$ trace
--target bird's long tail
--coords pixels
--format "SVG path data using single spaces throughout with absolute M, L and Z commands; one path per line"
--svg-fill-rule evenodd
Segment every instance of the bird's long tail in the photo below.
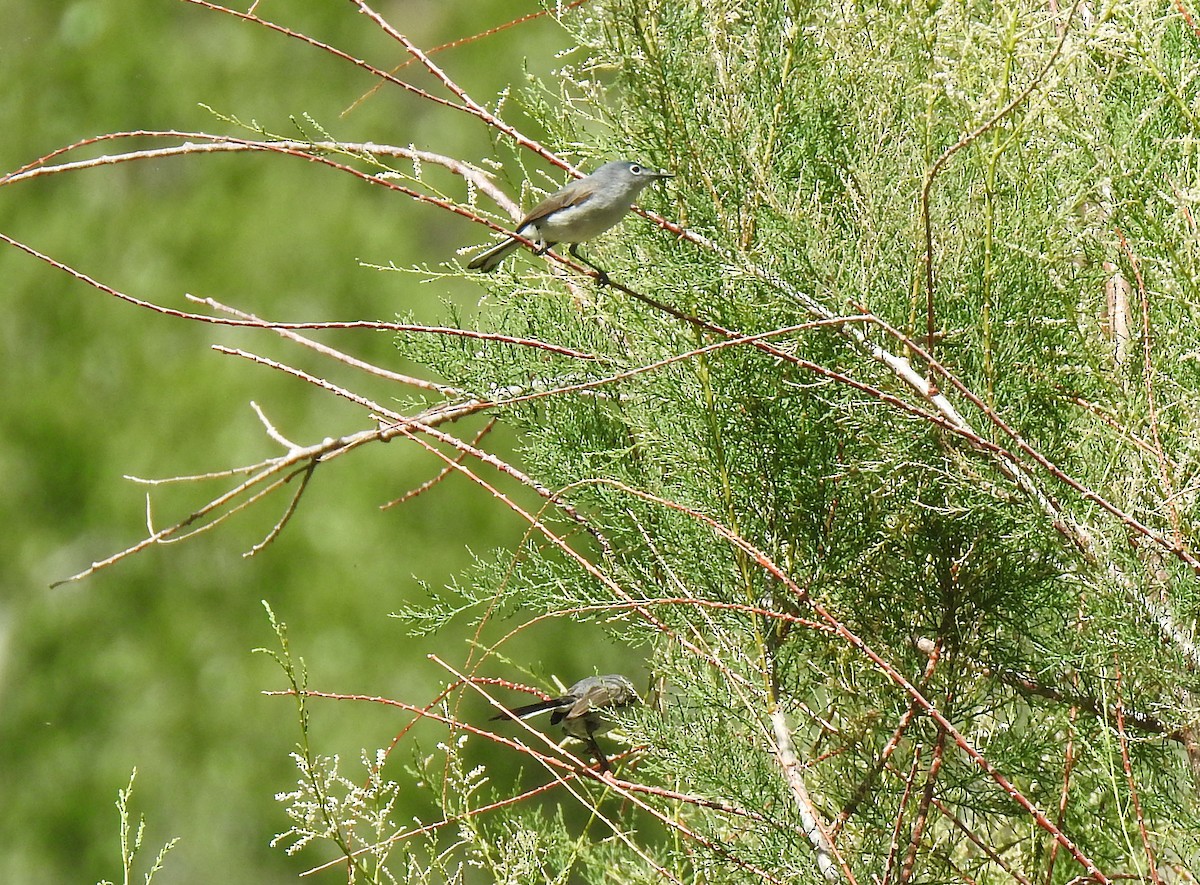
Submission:
M 481 271 L 485 273 L 493 271 L 508 255 L 520 245 L 519 240 L 509 239 L 499 243 L 475 258 L 467 265 L 468 269 Z
M 524 719 L 537 714 L 563 706 L 564 702 L 570 703 L 570 699 L 565 699 L 558 698 L 513 708 L 504 713 L 491 717 L 492 721 L 514 717 L 520 719 Z

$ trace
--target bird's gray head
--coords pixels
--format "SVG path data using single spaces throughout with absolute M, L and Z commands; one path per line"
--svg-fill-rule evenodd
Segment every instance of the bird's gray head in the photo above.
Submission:
M 658 180 L 672 178 L 672 174 L 640 163 L 622 160 L 607 163 L 599 167 L 587 179 L 597 189 L 610 189 L 628 194 L 631 200 L 647 186 Z
M 630 679 L 618 674 L 587 677 L 577 682 L 568 689 L 567 697 L 578 700 L 587 698 L 596 707 L 613 706 L 617 707 L 638 703 L 640 699 L 636 689 Z

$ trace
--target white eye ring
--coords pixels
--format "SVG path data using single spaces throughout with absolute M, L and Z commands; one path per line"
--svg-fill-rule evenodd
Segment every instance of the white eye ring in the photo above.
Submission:
M 629 171 L 633 174 L 637 175 L 642 173 L 643 169 L 640 165 L 636 164 L 631 164 Z

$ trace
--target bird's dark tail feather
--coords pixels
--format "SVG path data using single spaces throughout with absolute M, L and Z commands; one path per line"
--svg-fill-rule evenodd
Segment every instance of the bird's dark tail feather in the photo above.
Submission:
M 491 721 L 506 719 L 512 717 L 523 719 L 548 710 L 554 709 L 563 705 L 565 699 L 552 699 L 510 709 L 506 712 L 491 717 Z M 568 703 L 571 699 L 566 699 Z

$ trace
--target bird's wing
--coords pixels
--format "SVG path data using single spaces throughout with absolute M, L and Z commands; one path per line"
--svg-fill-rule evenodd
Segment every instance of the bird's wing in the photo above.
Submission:
M 517 231 L 529 224 L 538 222 L 554 212 L 580 204 L 592 196 L 595 187 L 585 179 L 581 179 L 572 182 L 559 191 L 545 199 L 533 209 L 517 226 Z
M 561 717 L 571 720 L 580 719 L 603 707 L 608 706 L 611 700 L 610 693 L 607 687 L 602 684 L 598 684 L 591 687 L 576 699 L 570 707 L 562 712 Z
M 564 703 L 552 714 L 551 723 L 556 725 L 565 720 L 576 720 L 587 716 L 596 708 L 594 688 L 579 696 L 569 695 L 561 699 Z

